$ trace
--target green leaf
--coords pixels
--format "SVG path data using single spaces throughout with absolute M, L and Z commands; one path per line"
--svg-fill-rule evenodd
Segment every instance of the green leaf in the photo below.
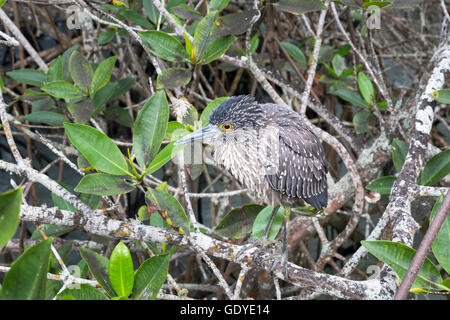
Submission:
M 184 135 L 185 131 L 187 135 L 187 132 L 184 126 L 180 123 L 176 121 L 169 121 L 168 124 L 165 135 L 166 138 L 171 141 L 176 141 L 181 135 L 182 134 Z
M 450 89 L 442 89 L 432 92 L 434 93 L 428 94 L 432 97 L 437 101 L 441 103 L 448 104 L 450 104 Z
M 117 56 L 113 56 L 106 59 L 99 64 L 95 71 L 93 75 L 92 82 L 90 83 L 91 87 L 91 93 L 95 93 L 96 92 L 100 89 L 107 85 L 110 80 L 113 68 L 117 59 Z
M 71 99 L 83 97 L 85 94 L 79 89 L 68 82 L 63 80 L 59 80 L 47 83 L 40 89 L 52 96 L 59 99 Z
M 110 256 L 108 271 L 109 271 L 109 278 L 112 286 L 119 297 L 127 297 L 130 295 L 133 288 L 134 280 L 134 271 L 133 264 L 130 252 L 126 245 L 121 241 L 116 245 Z
M 376 125 L 376 120 L 375 116 L 371 113 L 366 111 L 362 111 L 355 113 L 355 114 L 353 118 L 353 123 L 357 134 L 368 132 Z
M 217 11 L 221 11 L 228 5 L 229 1 L 230 0 L 211 0 L 209 4 L 209 10 L 210 12 Z
M 99 173 L 95 173 L 84 176 L 79 183 L 75 188 L 75 191 L 78 192 L 99 195 L 111 195 L 124 194 L 132 191 L 136 188 L 129 184 L 123 179 L 113 176 L 107 174 Z
M 64 52 L 62 56 L 63 74 L 63 79 L 68 80 L 69 76 L 70 78 L 69 66 L 69 62 L 70 58 L 74 51 L 80 50 L 81 46 L 78 44 L 75 45 L 69 48 Z
M 121 16 L 129 20 L 135 24 L 143 27 L 147 29 L 149 29 L 153 28 L 152 24 L 143 16 L 137 12 L 131 9 L 123 8 L 119 8 L 118 12 L 119 16 Z
M 154 25 L 157 25 L 159 17 L 159 12 L 157 8 L 154 5 L 152 1 L 153 0 L 143 0 L 143 4 L 144 12 L 145 12 L 147 16 Z
M 163 71 L 157 78 L 157 89 L 163 89 L 161 88 L 171 89 L 176 88 L 187 85 L 190 82 L 192 74 L 191 70 L 184 68 L 173 67 L 175 68 L 168 68 Z
M 391 149 L 393 162 L 397 172 L 400 172 L 402 168 L 409 148 L 409 144 L 403 141 L 396 138 L 394 138 L 391 145 Z
M 63 64 L 61 56 L 58 56 L 51 64 L 49 68 L 48 69 L 46 76 L 46 81 L 50 82 L 58 80 L 63 80 Z
M 75 208 L 62 198 L 56 195 L 52 192 L 51 195 L 52 200 L 53 204 L 61 210 L 71 211 L 72 212 L 76 212 L 76 208 Z M 54 234 L 49 234 L 46 232 L 44 233 L 49 236 L 54 236 Z M 58 236 L 60 235 L 55 235 Z
M 245 33 L 249 28 L 252 25 L 259 19 L 260 15 L 260 11 L 255 9 L 253 10 L 248 10 L 229 14 L 221 16 L 213 26 L 212 33 L 212 37 L 221 36 L 226 36 L 231 34 L 235 35 L 239 35 Z
M 450 216 L 447 214 L 446 218 L 439 231 L 432 245 L 432 250 L 434 255 L 439 263 L 444 269 L 448 273 L 450 273 L 450 220 Z M 441 195 L 436 202 L 432 210 L 430 217 L 430 225 L 436 214 L 444 199 L 444 195 Z
M 46 124 L 50 126 L 61 126 L 64 122 L 68 121 L 64 114 L 59 113 L 50 111 L 36 111 L 38 112 L 33 112 L 23 116 L 22 115 L 20 119 L 32 122 L 37 122 Z
M 450 173 L 450 148 L 437 154 L 430 159 L 426 164 L 423 170 L 419 176 L 418 179 L 420 185 L 432 185 L 440 181 Z
M 373 105 L 373 100 L 376 99 L 376 94 L 375 89 L 370 79 L 365 73 L 361 72 L 359 72 L 357 77 L 358 87 L 361 94 L 364 99 L 369 105 Z
M 101 292 L 97 289 L 87 284 L 81 284 L 80 283 L 79 288 L 74 289 L 70 288 L 65 289 L 65 290 L 58 294 L 58 300 L 66 300 L 68 296 L 74 298 L 72 299 L 81 300 L 109 300 L 108 296 Z
M 129 175 L 128 166 L 121 152 L 114 142 L 104 134 L 96 129 L 89 126 L 80 124 L 64 123 L 64 127 L 69 138 L 72 143 L 83 155 L 89 162 L 93 166 L 97 169 L 106 173 L 117 175 Z
M 198 63 L 205 64 L 207 64 L 221 57 L 229 48 L 236 38 L 233 34 L 228 36 L 222 37 L 218 37 L 214 38 L 204 53 L 201 59 Z
M 200 120 L 202 127 L 203 127 L 209 124 L 209 118 L 211 114 L 221 103 L 229 98 L 230 97 L 219 97 L 210 102 L 205 108 L 202 112 L 201 117 L 200 115 Z
M 296 61 L 306 64 L 306 58 L 300 48 L 293 44 L 288 42 L 281 42 L 281 44 L 286 50 L 290 56 L 290 57 Z
M 113 100 L 118 98 L 120 97 L 129 91 L 134 83 L 135 78 L 129 77 L 127 78 L 125 78 L 118 81 L 117 82 L 118 85 L 113 93 L 113 94 L 109 99 L 109 100 Z
M 147 299 L 151 300 L 155 299 L 160 289 L 165 281 L 167 277 L 169 266 L 170 258 L 170 254 L 165 254 L 152 257 L 148 259 L 140 266 L 136 272 L 132 298 L 137 300 L 140 299 Z
M 416 252 L 417 251 L 401 243 L 382 240 L 376 241 L 361 241 L 362 245 L 373 255 L 391 267 L 397 274 L 402 281 L 407 271 Z M 427 258 L 426 258 L 411 288 L 418 288 L 426 290 L 431 290 L 442 289 L 442 277 L 434 264 Z
M 42 86 L 43 84 L 46 80 L 46 76 L 42 71 L 33 69 L 22 69 L 18 70 L 15 70 L 7 72 L 6 73 L 8 76 L 18 82 L 24 83 L 33 86 Z
M 175 230 L 179 233 L 184 234 L 189 234 L 189 221 L 183 208 L 176 198 L 169 194 L 165 192 L 159 190 L 155 190 L 149 189 L 145 194 L 145 200 L 147 205 L 151 207 L 157 208 L 162 214 L 167 214 L 167 218 L 166 222 Z
M 41 225 L 40 228 L 45 235 L 49 237 L 51 236 L 56 237 L 63 235 L 75 229 L 74 227 L 64 226 L 53 225 L 49 224 L 44 224 L 46 225 Z M 36 228 L 31 237 L 31 240 L 44 240 L 44 239 L 42 235 L 37 228 Z
M 107 29 L 107 30 L 100 33 L 97 40 L 98 45 L 103 45 L 107 44 L 113 40 L 116 34 L 116 30 L 114 29 Z
M 332 62 L 333 69 L 339 78 L 343 74 L 343 70 L 344 72 L 346 66 L 345 64 L 345 60 L 341 55 L 337 54 L 336 53 L 333 57 Z
M 253 54 L 255 53 L 259 45 L 259 39 L 258 35 L 254 35 L 250 40 L 250 53 Z
M 183 61 L 185 62 L 192 63 L 186 51 L 179 41 L 176 38 L 171 36 L 164 32 L 160 31 L 150 30 L 151 31 L 141 32 L 139 34 L 141 38 L 147 46 L 152 53 L 165 60 L 173 62 Z
M 132 118 L 129 112 L 123 108 L 119 106 L 114 105 L 112 106 L 107 108 L 104 112 L 105 117 L 109 120 L 112 120 L 124 126 L 131 128 L 133 128 L 134 123 Z
M 258 214 L 253 224 L 252 231 L 252 238 L 258 238 L 262 237 L 267 226 L 269 222 L 271 214 L 274 207 L 268 206 L 261 210 Z M 284 218 L 284 211 L 283 207 L 280 207 L 277 212 L 275 216 L 269 231 L 267 235 L 267 240 L 270 241 L 274 240 L 277 235 L 281 229 Z
M 70 75 L 75 84 L 84 92 L 86 92 L 88 87 L 91 85 L 93 74 L 93 70 L 88 60 L 78 51 L 73 51 L 69 59 L 69 67 Z
M 18 188 L 4 193 L 0 193 L 0 249 L 13 237 L 17 229 L 20 219 L 20 207 L 22 199 L 22 188 Z
M 192 46 L 192 51 L 195 58 L 195 62 L 197 63 L 201 61 L 206 50 L 211 42 L 211 32 L 215 22 L 217 18 L 217 13 L 211 13 L 206 16 L 198 23 L 194 33 L 194 38 Z
M 145 174 L 151 174 L 155 172 L 155 171 L 159 169 L 169 161 L 180 151 L 185 147 L 182 145 L 174 145 L 174 142 L 172 142 L 169 144 L 160 151 L 149 165 L 145 171 Z
M 264 207 L 264 206 L 253 204 L 247 204 L 242 207 L 233 209 L 228 213 L 225 216 L 215 228 L 214 231 L 218 234 L 224 237 L 235 239 L 241 239 L 247 236 L 252 230 L 252 226 L 254 221 L 258 214 Z
M 180 3 L 175 7 L 170 10 L 179 17 L 183 19 L 191 19 L 200 20 L 202 17 L 201 13 L 189 6 L 183 3 Z
M 50 250 L 52 239 L 50 238 L 26 249 L 13 263 L 10 268 L 3 281 L 0 296 L 0 300 L 42 300 L 46 298 L 47 275 L 49 266 Z
M 68 108 L 75 121 L 78 123 L 84 123 L 88 121 L 91 117 L 94 111 L 94 104 L 91 99 L 86 98 L 72 104 L 69 104 Z M 64 121 L 62 122 L 67 122 L 67 119 Z
M 332 93 L 335 95 L 344 100 L 349 102 L 355 106 L 356 106 L 363 108 L 369 108 L 369 104 L 359 96 L 360 95 L 355 92 L 350 90 L 343 89 L 341 89 L 334 92 Z
M 396 179 L 394 176 L 385 176 L 376 179 L 366 186 L 366 189 L 376 192 L 377 192 L 383 195 L 389 195 L 391 191 L 392 186 Z
M 301 0 L 303 1 L 295 0 L 281 0 L 276 3 L 277 4 L 276 8 L 278 8 L 282 10 L 299 14 L 305 14 L 303 13 L 314 11 L 323 10 L 327 8 L 320 0 Z
M 79 251 L 82 258 L 87 264 L 91 273 L 97 281 L 111 298 L 117 295 L 116 294 L 110 282 L 108 272 L 108 268 L 109 262 L 107 258 L 91 250 L 86 248 L 80 247 Z
M 168 119 L 169 119 L 169 108 L 165 93 L 162 89 L 156 93 L 146 102 L 138 114 L 134 125 L 133 140 L 133 150 L 136 156 L 137 161 L 141 167 L 146 167 L 152 161 L 159 150 L 166 131 Z
M 96 116 L 105 109 L 105 106 L 107 102 L 111 100 L 117 90 L 121 90 L 119 88 L 120 83 L 119 82 L 115 82 L 111 83 L 111 82 L 105 86 L 94 93 L 90 98 L 94 105 L 94 111 L 92 115 L 92 118 Z

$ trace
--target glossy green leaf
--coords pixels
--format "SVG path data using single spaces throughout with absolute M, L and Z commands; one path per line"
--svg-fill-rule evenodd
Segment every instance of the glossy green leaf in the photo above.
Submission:
M 48 270 L 52 239 L 50 238 L 26 249 L 12 264 L 10 269 L 5 276 L 0 293 L 0 300 L 42 300 L 46 298 L 47 275 Z
M 99 173 L 93 173 L 95 174 L 90 174 L 83 177 L 75 188 L 75 191 L 78 192 L 99 195 L 113 195 L 124 194 L 132 191 L 136 188 L 129 184 L 123 179 L 113 176 L 107 174 Z
M 63 66 L 62 57 L 58 56 L 51 64 L 48 69 L 46 76 L 46 81 L 50 82 L 58 80 L 63 80 Z
M 152 300 L 155 299 L 158 293 L 161 288 L 167 277 L 169 266 L 170 258 L 170 254 L 165 254 L 152 257 L 148 259 L 140 266 L 136 272 L 132 298 L 137 300 L 142 299 L 148 299 Z
M 22 200 L 22 191 L 21 187 L 4 193 L 0 193 L 0 249 L 13 237 L 17 229 L 20 219 L 20 207 Z
M 273 209 L 270 205 L 261 210 L 258 214 L 253 224 L 252 231 L 252 238 L 258 238 L 262 237 L 267 226 L 269 222 Z M 284 218 L 284 211 L 283 207 L 280 207 L 277 212 L 267 235 L 267 240 L 270 241 L 274 240 L 277 235 L 281 229 Z
M 112 297 L 117 296 L 110 282 L 108 273 L 109 261 L 107 258 L 91 250 L 86 248 L 80 247 L 79 251 L 82 258 L 87 264 L 91 273 L 97 281 L 102 287 L 109 296 Z
M 115 82 L 111 83 L 111 82 L 106 85 L 91 95 L 91 100 L 94 105 L 94 111 L 91 116 L 93 117 L 97 116 L 100 112 L 104 111 L 106 106 L 106 103 L 111 100 L 117 90 L 121 90 L 119 88 L 119 82 Z
M 68 121 L 68 120 L 64 114 L 56 112 L 50 111 L 36 111 L 23 116 L 21 116 L 21 119 L 26 121 L 42 123 L 46 124 L 50 126 L 62 126 L 64 122 Z
M 42 86 L 43 84 L 46 80 L 46 76 L 42 71 L 33 69 L 18 69 L 20 70 L 15 70 L 7 72 L 6 71 L 7 76 L 8 76 L 18 82 L 24 83 L 33 86 Z
M 375 1 L 369 0 L 371 1 L 364 1 L 364 8 L 368 8 L 372 6 L 376 6 L 380 8 L 382 8 L 392 3 L 389 1 Z
M 99 64 L 96 69 L 93 75 L 92 81 L 90 85 L 91 87 L 91 93 L 97 92 L 100 89 L 107 85 L 110 80 L 113 68 L 117 59 L 117 56 L 113 56 L 106 59 Z
M 242 207 L 233 209 L 225 215 L 225 216 L 215 228 L 214 231 L 218 234 L 224 237 L 235 239 L 241 239 L 245 237 L 251 233 L 253 223 L 258 214 L 264 207 L 264 206 L 253 204 L 247 204 Z
M 349 102 L 355 106 L 357 106 L 363 108 L 369 108 L 369 104 L 364 100 L 361 98 L 359 94 L 353 91 L 344 89 L 340 89 L 332 93 L 345 101 Z
M 373 129 L 376 124 L 376 118 L 372 113 L 365 111 L 356 112 L 353 118 L 353 123 L 357 134 L 368 132 L 372 129 Z
M 187 135 L 187 132 L 182 124 L 176 121 L 169 121 L 167 127 L 165 135 L 166 138 L 171 141 L 175 141 L 182 135 L 179 133 L 185 133 L 185 131 Z
M 211 114 L 221 103 L 229 98 L 230 97 L 219 97 L 210 102 L 205 108 L 202 112 L 201 117 L 200 115 L 200 120 L 202 127 L 207 126 L 205 125 L 209 124 L 209 118 Z
M 170 10 L 179 17 L 183 19 L 190 19 L 199 20 L 203 17 L 200 12 L 199 12 L 188 5 L 187 6 L 185 3 L 181 3 L 174 7 Z
M 134 269 L 132 260 L 130 252 L 126 245 L 121 241 L 116 245 L 116 246 L 112 252 L 110 257 L 108 270 L 109 274 L 109 278 L 112 286 L 119 297 L 127 297 L 130 295 L 133 288 L 134 280 Z
M 104 134 L 96 129 L 87 125 L 68 123 L 63 123 L 68 137 L 72 143 L 83 155 L 89 162 L 93 166 L 97 169 L 106 173 L 117 175 L 128 175 L 128 166 L 121 152 L 114 142 Z
M 51 236 L 56 237 L 63 235 L 75 229 L 74 227 L 64 226 L 55 225 L 49 224 L 45 224 L 40 226 L 40 228 L 45 235 L 49 237 Z M 32 240 L 44 240 L 44 239 L 42 235 L 39 231 L 38 229 L 35 229 L 30 238 Z
M 166 131 L 168 119 L 169 119 L 169 108 L 165 93 L 162 89 L 156 93 L 146 102 L 138 114 L 134 125 L 133 138 L 133 150 L 136 156 L 136 160 L 141 167 L 147 167 L 159 150 Z
M 305 56 L 299 47 L 291 43 L 287 42 L 281 42 L 281 44 L 286 50 L 291 58 L 298 62 L 300 62 L 306 64 L 306 58 Z
M 213 61 L 221 57 L 229 48 L 236 38 L 233 34 L 228 36 L 222 37 L 218 37 L 214 38 L 204 53 L 201 59 L 198 63 L 205 64 L 211 63 Z
M 128 77 L 117 81 L 117 85 L 118 84 L 113 94 L 109 99 L 112 100 L 116 99 L 120 97 L 129 91 L 132 87 L 134 83 L 135 79 L 135 78 L 132 77 Z
M 151 31 L 141 32 L 139 34 L 141 38 L 148 47 L 151 52 L 161 58 L 168 61 L 175 62 L 182 61 L 190 63 L 191 61 L 186 51 L 179 41 L 175 37 L 171 36 L 164 32 L 160 31 L 150 30 Z
M 56 80 L 58 81 L 48 82 L 40 89 L 52 96 L 59 99 L 71 99 L 83 97 L 85 94 L 79 89 L 70 83 L 66 81 L 62 80 Z
M 447 214 L 446 218 L 439 231 L 432 245 L 432 250 L 434 255 L 439 263 L 444 269 L 448 273 L 450 273 L 450 220 L 450 216 Z M 444 195 L 441 195 L 436 202 L 432 210 L 430 217 L 430 225 L 436 214 L 444 199 Z
M 145 17 L 134 10 L 125 8 L 119 8 L 118 14 L 121 16 L 137 25 L 141 26 L 147 29 L 150 29 L 154 27 L 152 25 Z
M 249 28 L 252 25 L 259 19 L 260 15 L 260 11 L 255 9 L 253 10 L 248 10 L 224 15 L 217 19 L 217 21 L 214 25 L 212 31 L 212 36 L 226 36 L 231 34 L 236 35 L 240 35 L 246 32 Z
M 68 108 L 71 114 L 76 122 L 81 124 L 87 122 L 91 117 L 94 111 L 94 104 L 91 99 L 86 98 L 69 105 Z M 67 120 L 66 118 L 65 123 Z
M 259 45 L 259 39 L 258 35 L 254 35 L 250 40 L 250 53 L 253 54 L 255 53 Z
M 144 11 L 147 16 L 154 25 L 157 25 L 159 17 L 159 12 L 157 8 L 154 5 L 152 1 L 153 0 L 143 0 L 143 5 Z
M 391 144 L 391 150 L 393 162 L 397 172 L 400 172 L 402 168 L 409 148 L 409 144 L 403 141 L 396 138 L 394 138 Z
M 87 284 L 80 284 L 78 288 L 68 288 L 63 291 L 59 294 L 58 295 L 58 300 L 66 300 L 67 298 L 65 297 L 71 297 L 76 300 L 109 300 L 108 296 L 101 292 L 97 289 Z
M 161 88 L 171 89 L 181 87 L 187 85 L 191 80 L 192 74 L 191 70 L 184 68 L 172 67 L 174 68 L 168 68 L 163 71 L 157 78 L 157 89 L 163 89 Z
M 277 4 L 276 8 L 286 11 L 295 13 L 300 14 L 313 11 L 323 10 L 327 8 L 320 0 L 281 0 L 275 3 Z
M 194 38 L 192 46 L 192 51 L 195 58 L 195 62 L 197 63 L 201 61 L 206 50 L 211 42 L 211 32 L 215 22 L 217 18 L 217 13 L 211 13 L 206 16 L 198 23 L 194 33 Z
M 393 185 L 396 179 L 394 176 L 385 176 L 376 179 L 366 186 L 366 189 L 376 192 L 377 192 L 383 195 L 389 195 L 391 191 Z
M 435 91 L 429 95 L 434 98 L 437 101 L 441 103 L 448 104 L 450 104 L 450 89 L 443 89 Z
M 209 3 L 209 8 L 210 12 L 217 11 L 221 11 L 228 5 L 229 1 L 230 0 L 211 0 Z
M 92 67 L 89 62 L 83 54 L 78 51 L 73 51 L 69 59 L 69 67 L 70 75 L 75 84 L 84 92 L 86 92 L 88 88 L 91 84 L 93 76 L 93 71 Z
M 359 72 L 357 78 L 358 87 L 361 94 L 364 99 L 369 105 L 373 105 L 373 100 L 376 99 L 376 94 L 375 89 L 370 79 L 365 73 L 361 72 Z
M 114 29 L 107 29 L 107 30 L 100 33 L 97 40 L 98 45 L 105 45 L 111 42 L 114 38 L 116 34 L 116 30 Z
M 175 230 L 179 233 L 184 234 L 189 234 L 189 221 L 183 207 L 181 205 L 176 198 L 168 193 L 158 190 L 149 189 L 145 194 L 145 200 L 147 205 L 154 208 L 158 210 L 163 214 L 167 214 L 166 222 Z
M 362 245 L 373 255 L 391 267 L 396 272 L 400 279 L 403 279 L 407 271 L 416 252 L 417 251 L 401 243 L 382 240 L 376 241 L 361 241 Z M 438 290 L 442 289 L 442 277 L 434 264 L 427 258 L 426 258 L 411 288 L 420 288 L 426 290 Z
M 450 149 L 441 152 L 437 154 L 430 159 L 429 159 L 420 175 L 419 174 L 418 183 L 421 185 L 432 185 L 440 181 L 450 173 Z
M 345 59 L 340 55 L 339 54 L 335 54 L 333 57 L 332 62 L 333 69 L 339 78 L 342 74 L 346 67 L 345 63 Z
M 174 145 L 174 142 L 171 142 L 158 153 L 153 160 L 148 166 L 146 170 L 145 169 L 145 174 L 151 174 L 155 172 L 155 171 L 159 169 L 169 161 L 180 151 L 185 147 L 182 145 Z

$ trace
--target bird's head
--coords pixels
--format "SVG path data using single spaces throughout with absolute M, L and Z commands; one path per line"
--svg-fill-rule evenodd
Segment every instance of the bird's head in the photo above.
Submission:
M 198 130 L 187 135 L 175 142 L 175 145 L 179 145 L 191 143 L 198 141 L 202 141 L 211 144 L 214 140 L 221 139 L 227 140 L 232 139 L 234 140 L 244 138 L 248 132 L 264 125 L 264 110 L 252 97 L 243 95 L 231 97 L 222 103 L 211 113 L 209 119 L 210 124 Z

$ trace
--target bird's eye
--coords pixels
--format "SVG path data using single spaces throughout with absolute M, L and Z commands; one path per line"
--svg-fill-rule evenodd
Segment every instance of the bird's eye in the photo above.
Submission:
M 227 130 L 231 129 L 232 127 L 232 125 L 228 123 L 227 124 L 223 124 L 222 127 L 222 129 Z

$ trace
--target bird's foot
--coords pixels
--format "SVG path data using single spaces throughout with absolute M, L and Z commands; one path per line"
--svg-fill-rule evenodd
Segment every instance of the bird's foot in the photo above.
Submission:
M 268 242 L 266 238 L 267 237 L 262 236 L 262 237 L 256 239 L 252 239 L 251 242 L 245 245 L 241 248 L 235 256 L 235 260 L 237 261 L 242 254 L 250 249 L 257 247 L 258 247 L 256 251 L 252 255 L 248 257 L 248 260 L 254 260 L 254 257 L 258 257 L 260 254 L 263 248 L 267 246 Z
M 287 263 L 288 261 L 287 256 L 287 252 L 282 252 L 284 253 L 274 255 L 268 258 L 269 259 L 273 259 L 272 264 L 270 268 L 270 271 L 273 275 L 276 266 L 279 264 L 281 264 L 282 271 L 285 279 L 289 278 L 288 277 L 288 270 Z

